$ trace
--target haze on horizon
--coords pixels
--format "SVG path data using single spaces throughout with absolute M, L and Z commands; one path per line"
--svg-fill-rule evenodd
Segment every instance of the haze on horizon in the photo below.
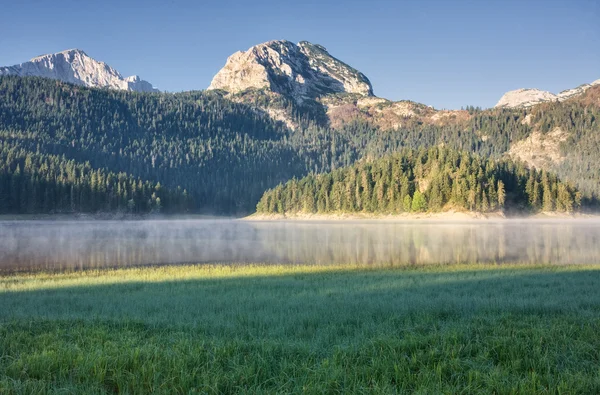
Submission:
M 21 63 L 41 54 L 56 52 L 70 48 L 80 48 L 96 59 L 107 63 L 125 75 L 137 74 L 165 92 L 205 89 L 231 53 L 274 39 L 305 40 L 325 46 L 331 54 L 361 71 L 371 80 L 376 95 L 394 100 L 408 99 L 441 108 L 454 109 L 469 105 L 492 107 L 507 90 L 532 87 L 556 93 L 600 78 L 600 10 L 600 4 L 593 0 L 557 1 L 494 1 L 484 2 L 427 0 L 419 3 L 378 0 L 367 2 L 351 0 L 319 2 L 312 0 L 301 2 L 262 0 L 252 2 L 207 0 L 200 3 L 188 1 L 109 1 L 91 4 L 60 0 L 50 3 L 26 0 L 5 5 L 5 15 L 10 15 L 0 26 L 0 65 L 5 66 Z

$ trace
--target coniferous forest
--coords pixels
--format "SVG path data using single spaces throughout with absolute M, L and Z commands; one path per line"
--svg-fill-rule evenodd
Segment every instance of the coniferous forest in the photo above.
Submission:
M 544 171 L 531 170 L 509 160 L 499 161 L 486 160 L 467 153 L 439 147 L 426 149 L 407 150 L 372 161 L 362 161 L 352 166 L 327 173 L 307 176 L 299 180 L 294 179 L 267 191 L 257 205 L 257 213 L 325 213 L 354 212 L 392 214 L 429 211 L 437 212 L 449 209 L 489 212 L 505 209 L 514 209 L 520 212 L 534 212 L 545 211 L 572 212 L 579 209 L 582 195 L 572 186 L 558 180 L 556 176 Z
M 499 182 L 504 183 L 506 204 L 526 210 L 574 211 L 580 201 L 585 207 L 596 201 L 600 191 L 600 166 L 598 162 L 600 109 L 597 105 L 583 102 L 548 103 L 531 110 L 482 110 L 469 107 L 471 116 L 467 123 L 430 124 L 412 121 L 395 130 L 382 130 L 363 120 L 352 118 L 336 129 L 330 128 L 317 105 L 302 107 L 283 101 L 299 126 L 293 130 L 251 106 L 226 99 L 221 92 L 143 93 L 91 89 L 42 78 L 0 76 L 0 213 L 63 213 L 86 212 L 250 214 L 267 189 L 258 209 L 269 212 L 297 210 L 324 212 L 339 210 L 385 212 L 407 211 L 410 197 L 410 211 L 445 209 L 449 205 L 477 211 L 500 209 Z M 535 123 L 546 134 L 558 126 L 570 135 L 560 146 L 566 159 L 546 171 L 528 170 L 524 165 L 502 160 L 512 143 L 528 137 Z M 302 187 L 304 196 L 294 195 L 278 203 L 273 193 L 287 193 L 292 186 Z M 484 161 L 460 152 L 474 153 L 494 162 Z M 451 150 L 422 150 L 440 145 Z M 286 187 L 277 185 L 309 175 L 306 179 L 291 181 Z
M 304 165 L 285 141 L 285 133 L 267 118 L 242 105 L 238 105 L 208 93 L 164 94 L 145 94 L 84 88 L 39 78 L 2 77 L 0 83 L 0 193 L 3 198 L 0 212 L 11 213 L 124 211 L 138 213 L 155 211 L 235 213 L 248 212 L 267 188 L 303 171 Z

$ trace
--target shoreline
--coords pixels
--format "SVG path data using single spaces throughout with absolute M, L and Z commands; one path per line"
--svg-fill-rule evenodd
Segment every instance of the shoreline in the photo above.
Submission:
M 600 220 L 600 213 L 575 213 L 571 214 L 555 212 L 544 212 L 531 215 L 507 215 L 502 212 L 492 212 L 488 213 L 457 211 L 445 211 L 447 212 L 427 213 L 380 214 L 370 213 L 341 213 L 317 214 L 311 213 L 275 214 L 261 214 L 255 213 L 243 217 L 196 214 L 183 215 L 179 214 L 163 215 L 112 215 L 107 213 L 93 214 L 12 214 L 0 215 L 0 222 L 29 221 L 144 221 L 194 220 L 199 221 L 205 220 L 214 221 L 227 220 L 231 221 L 266 222 L 289 221 L 365 221 L 388 222 L 461 222 L 470 221 L 479 222 L 492 221 L 496 222 L 520 220 L 537 220 L 541 221 L 564 220 Z
M 448 212 L 430 213 L 378 214 L 368 213 L 342 213 L 320 214 L 295 213 L 291 214 L 253 214 L 240 219 L 246 221 L 356 221 L 414 221 L 418 222 L 437 221 L 446 221 L 450 222 L 463 221 L 499 221 L 522 220 L 569 220 L 596 219 L 600 220 L 600 214 L 594 214 L 576 213 L 572 214 L 553 212 L 543 212 L 532 215 L 518 216 L 506 215 L 502 212 L 481 213 L 477 212 L 447 211 Z

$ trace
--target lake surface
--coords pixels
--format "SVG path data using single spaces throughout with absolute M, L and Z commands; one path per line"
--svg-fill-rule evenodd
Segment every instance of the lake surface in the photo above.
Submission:
M 399 222 L 377 221 L 297 222 L 257 222 L 234 220 L 159 220 L 154 221 L 0 221 L 0 272 L 48 270 L 80 270 L 88 268 L 120 267 L 146 265 L 195 263 L 238 263 L 315 264 L 324 265 L 349 263 L 379 266 L 420 264 L 487 263 L 600 264 L 600 220 L 521 220 L 453 222 Z

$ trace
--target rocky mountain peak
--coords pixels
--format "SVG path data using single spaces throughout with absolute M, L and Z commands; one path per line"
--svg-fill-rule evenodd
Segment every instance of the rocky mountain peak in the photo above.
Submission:
M 529 88 L 526 88 L 510 91 L 504 94 L 495 107 L 511 108 L 528 107 L 544 102 L 553 101 L 557 99 L 556 95 L 555 95 L 550 92 Z
M 132 91 L 151 92 L 158 91 L 149 82 L 142 80 L 137 76 L 124 78 L 119 72 L 105 63 L 95 60 L 79 49 L 70 49 L 61 52 L 34 57 L 30 61 L 17 65 L 5 67 L 0 67 L 0 75 L 36 76 L 60 80 L 69 83 L 91 87 L 116 89 Z
M 593 86 L 600 85 L 600 80 L 597 80 L 589 84 L 584 84 L 574 88 L 565 90 L 557 94 L 537 89 L 518 89 L 505 93 L 496 105 L 495 108 L 527 108 L 541 103 L 553 101 L 562 101 L 582 95 L 586 91 Z
M 330 94 L 341 93 L 352 93 L 368 96 L 374 96 L 371 84 L 367 77 L 353 68 L 329 54 L 323 46 L 303 41 L 298 44 L 285 40 L 275 40 L 254 46 L 245 51 L 239 51 L 230 56 L 225 65 L 214 77 L 208 89 L 221 89 L 231 93 L 237 93 L 249 89 L 265 89 L 288 96 L 299 102 Z
M 74 58 L 76 56 L 82 56 L 89 57 L 83 50 L 75 48 L 71 48 L 73 49 L 69 49 L 58 52 L 54 54 L 43 54 L 30 59 L 31 62 L 38 61 L 44 58 L 60 55 L 62 55 L 66 57 Z

